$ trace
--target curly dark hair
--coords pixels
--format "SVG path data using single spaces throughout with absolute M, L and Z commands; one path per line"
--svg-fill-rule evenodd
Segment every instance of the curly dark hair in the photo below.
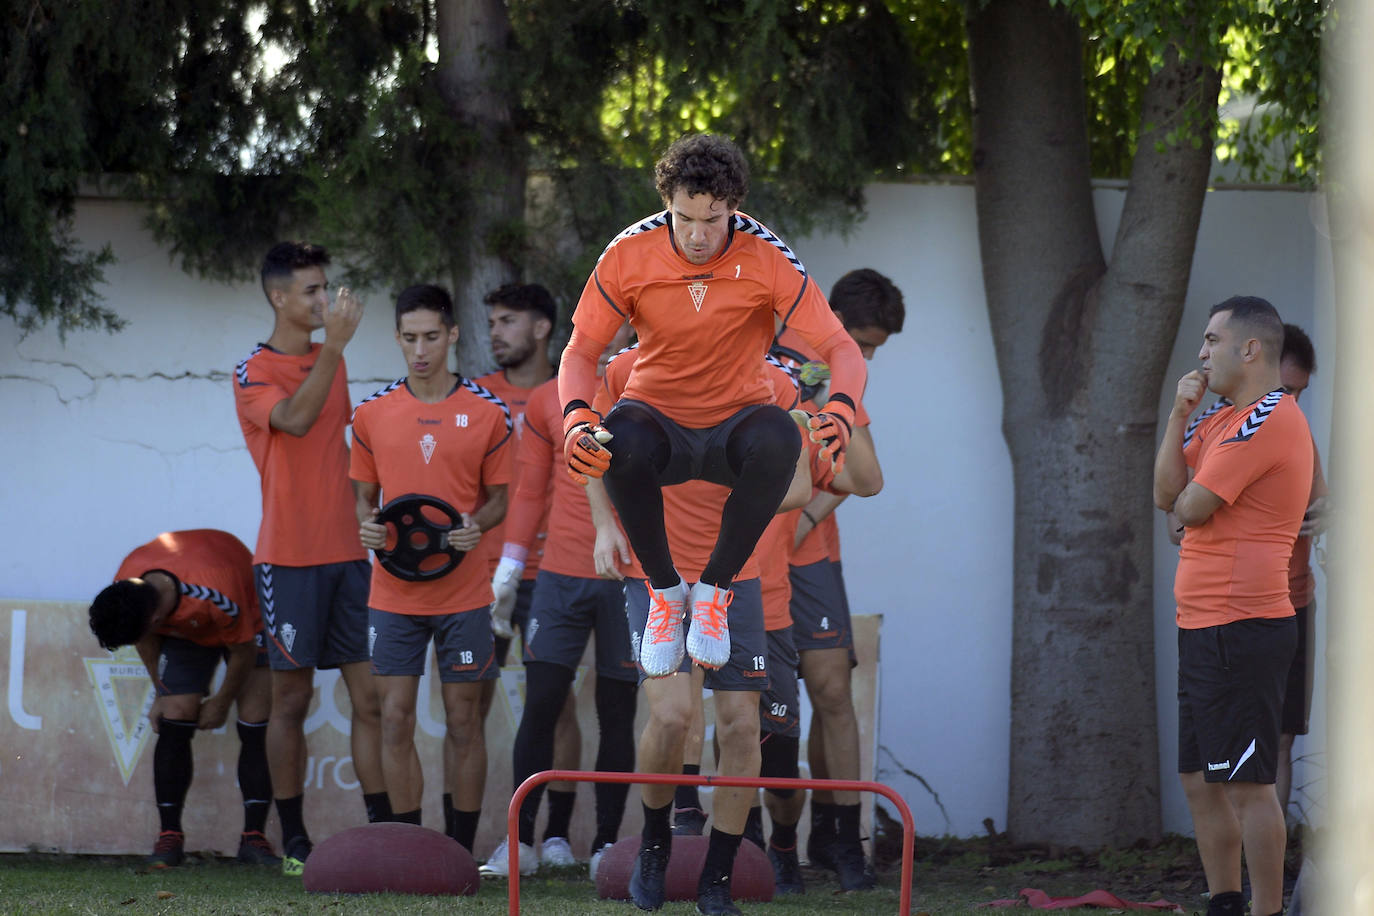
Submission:
M 264 293 L 268 293 L 269 285 L 290 279 L 294 271 L 302 268 L 328 265 L 330 260 L 327 250 L 320 246 L 300 241 L 285 241 L 274 244 L 264 257 L 261 268 L 261 281 Z
M 89 627 L 103 648 L 111 651 L 136 642 L 144 636 L 158 604 L 158 592 L 152 584 L 140 579 L 123 579 L 101 590 L 89 608 Z
M 833 285 L 829 299 L 831 307 L 840 317 L 845 328 L 876 327 L 890 334 L 900 333 L 903 327 L 905 314 L 903 295 L 889 278 L 875 270 L 863 268 L 847 272 Z
M 678 190 L 685 190 L 690 197 L 704 193 L 725 201 L 730 210 L 737 209 L 746 197 L 749 187 L 749 170 L 743 154 L 733 142 L 719 135 L 695 134 L 680 139 L 671 145 L 655 165 L 655 187 L 666 205 Z

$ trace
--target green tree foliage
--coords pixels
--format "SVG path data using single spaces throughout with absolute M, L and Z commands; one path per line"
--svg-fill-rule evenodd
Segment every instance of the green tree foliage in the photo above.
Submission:
M 507 0 L 514 42 L 501 88 L 519 102 L 514 128 L 529 151 L 531 168 L 553 177 L 565 203 L 561 234 L 574 233 L 581 255 L 531 242 L 532 227 L 500 224 L 474 250 L 465 213 L 503 163 L 484 164 L 477 131 L 456 118 L 437 87 L 436 23 L 456 9 L 455 0 L 188 0 L 182 3 L 20 0 L 9 5 L 0 128 L 0 287 L 4 311 L 27 330 L 55 320 L 59 330 L 120 325 L 98 297 L 102 270 L 112 253 L 80 250 L 70 226 L 80 182 L 114 175 L 152 203 L 150 226 L 186 269 L 214 279 L 244 278 L 271 240 L 302 233 L 339 250 L 356 268 L 349 282 L 396 287 L 420 277 L 452 275 L 478 249 L 571 295 L 609 233 L 656 206 L 646 168 L 669 141 L 691 130 L 715 130 L 737 138 L 756 171 L 748 209 L 786 234 L 860 217 L 865 183 L 908 175 L 969 174 L 973 165 L 964 4 L 947 0 L 889 0 L 870 4 L 824 0 L 709 0 L 689 7 L 663 0 Z M 1259 100 L 1256 117 L 1223 130 L 1224 150 L 1257 177 L 1313 181 L 1319 166 L 1316 129 L 1318 34 L 1328 0 L 1227 0 L 1204 24 L 1209 48 L 1227 59 L 1230 91 Z M 1158 21 L 1192 12 L 1188 0 L 1127 4 L 1072 0 L 1085 36 L 1083 49 L 1093 170 L 1100 177 L 1124 177 L 1136 140 L 1140 91 L 1159 59 Z M 1279 158 L 1261 155 L 1278 137 L 1287 144 Z

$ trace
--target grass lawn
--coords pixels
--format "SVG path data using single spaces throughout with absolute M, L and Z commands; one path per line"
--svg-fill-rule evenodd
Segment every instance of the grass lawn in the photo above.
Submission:
M 22 854 L 0 855 L 0 914 L 176 914 L 291 914 L 498 914 L 507 912 L 506 882 L 486 881 L 475 897 L 434 898 L 399 895 L 338 896 L 306 893 L 298 879 L 286 879 L 273 869 L 240 866 L 231 861 L 192 854 L 181 868 L 147 871 L 141 858 Z M 1174 837 L 1153 848 L 1095 853 L 1013 847 L 1002 836 L 966 840 L 917 837 L 912 913 L 935 915 L 1005 912 L 999 909 L 976 909 L 980 903 L 1016 897 L 1022 888 L 1037 888 L 1053 896 L 1076 896 L 1101 887 L 1131 901 L 1168 900 L 1183 906 L 1186 913 L 1206 909 L 1199 894 L 1205 889 L 1192 840 Z M 897 913 L 900 869 L 890 843 L 879 841 L 877 889 L 869 892 L 842 894 L 830 873 L 806 869 L 807 893 L 799 897 L 781 897 L 768 904 L 741 904 L 746 916 L 841 916 L 847 914 L 875 915 Z M 532 916 L 629 916 L 637 912 L 630 903 L 599 900 L 583 869 L 546 870 L 521 882 L 522 913 Z M 691 902 L 669 902 L 661 912 L 667 916 L 685 916 L 696 911 Z M 1058 913 L 1104 916 L 1112 910 L 1079 908 Z

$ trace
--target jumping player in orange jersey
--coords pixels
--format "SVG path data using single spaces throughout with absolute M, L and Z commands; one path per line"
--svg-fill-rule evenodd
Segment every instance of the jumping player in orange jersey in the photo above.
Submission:
M 314 692 L 314 669 L 338 668 L 347 687 L 352 708 L 350 746 L 369 821 L 388 819 L 390 812 L 381 771 L 379 703 L 367 662 L 367 559 L 357 540 L 348 472 L 349 453 L 344 434 L 351 412 L 343 350 L 356 331 L 364 307 L 346 288 L 331 305 L 324 268 L 330 262 L 324 248 L 300 242 L 281 242 L 267 252 L 261 269 L 262 287 L 275 316 L 272 335 L 237 366 L 233 385 L 242 433 L 262 481 L 262 519 L 253 560 L 272 673 L 272 713 L 267 732 L 267 751 L 283 838 L 283 873 L 300 876 L 311 847 L 302 812 L 307 753 L 304 723 Z M 311 343 L 312 332 L 324 328 L 324 343 Z
M 264 742 L 272 694 L 249 549 L 228 532 L 205 529 L 165 533 L 129 554 L 118 569 L 115 582 L 100 592 L 89 610 L 90 628 L 105 649 L 135 644 L 158 695 L 147 716 L 158 735 L 154 757 L 153 779 L 161 829 L 148 864 L 157 869 L 179 865 L 185 858 L 181 816 L 193 772 L 191 741 L 198 729 L 213 729 L 225 724 L 231 704 L 238 706 L 237 731 L 240 741 L 237 775 L 243 797 L 244 821 L 237 858 L 248 864 L 280 865 L 263 832 L 273 796 Z M 226 664 L 222 685 L 207 699 L 212 678 L 221 660 Z
M 396 338 L 407 363 L 408 375 L 364 400 L 355 411 L 352 465 L 360 543 L 371 550 L 386 546 L 388 530 L 376 520 L 379 504 L 409 492 L 441 499 L 461 513 L 461 522 L 447 533 L 448 546 L 464 552 L 476 550 L 484 534 L 504 518 L 509 468 L 505 451 L 513 428 L 508 409 L 494 394 L 450 371 L 447 357 L 458 336 L 451 298 L 443 288 L 428 285 L 408 287 L 396 302 Z M 372 665 L 382 703 L 382 761 L 395 820 L 419 824 L 423 779 L 414 740 L 418 685 L 426 667 L 430 642 L 435 644 L 446 717 L 446 757 L 455 763 L 446 775 L 455 808 L 451 836 L 470 851 L 477 828 L 488 765 L 481 716 L 482 682 L 498 676 L 489 612 L 492 595 L 481 553 L 444 576 L 426 581 L 406 581 L 374 564 L 369 598 L 369 639 L 372 644 Z
M 866 380 L 862 356 L 795 255 L 767 228 L 737 210 L 748 191 L 748 168 L 737 146 L 716 135 L 694 135 L 675 142 L 656 164 L 656 187 L 667 209 L 624 230 L 603 253 L 580 298 L 558 382 L 564 410 L 565 454 L 577 477 L 602 476 L 631 544 L 648 576 L 651 614 L 639 661 L 651 678 L 675 672 L 684 651 L 682 617 L 689 605 L 694 624 L 685 650 L 703 667 L 719 668 L 731 658 L 728 608 L 732 583 L 785 495 L 801 445 L 795 423 L 771 401 L 764 360 L 778 320 L 794 329 L 823 355 L 832 369 L 831 397 L 811 423 L 811 437 L 824 439 L 831 459 L 840 464 Z M 661 487 L 698 479 L 732 488 L 720 517 L 711 557 L 690 589 L 676 568 L 664 527 Z M 626 319 L 640 338 L 640 355 L 622 397 L 605 419 L 590 408 L 597 356 Z
M 1209 888 L 1208 916 L 1238 916 L 1246 912 L 1241 880 L 1242 850 L 1253 896 L 1249 912 L 1266 916 L 1283 912 L 1285 821 L 1274 788 L 1285 684 L 1298 641 L 1287 571 L 1311 492 L 1314 456 L 1310 431 L 1296 401 L 1281 388 L 1280 355 L 1285 331 L 1275 308 L 1262 298 L 1237 296 L 1213 306 L 1199 355 L 1202 367 L 1180 378 L 1154 466 L 1154 501 L 1159 508 L 1173 513 L 1185 528 L 1175 582 L 1179 653 L 1179 770 Z M 1189 418 L 1208 387 L 1224 399 L 1190 424 Z
M 730 609 L 735 633 L 727 665 L 705 671 L 705 684 L 713 690 L 721 775 L 757 776 L 760 768 L 758 698 L 769 682 L 758 560 L 751 554 L 741 568 Z M 640 676 L 649 708 L 649 720 L 639 740 L 639 769 L 644 772 L 678 773 L 700 692 L 688 659 L 681 658 L 678 670 L 662 677 Z M 729 497 L 727 488 L 702 480 L 690 480 L 663 490 L 669 542 L 685 573 L 696 574 L 710 562 L 719 512 Z M 753 794 L 750 789 L 716 787 L 714 795 L 713 827 L 698 884 L 698 912 L 712 916 L 740 913 L 731 900 L 731 873 Z M 672 845 L 670 818 L 675 794 L 672 786 L 648 785 L 641 788 L 645 824 L 629 885 L 633 901 L 643 910 L 657 910 L 664 902 L 666 868 Z M 643 670 L 643 649 L 650 642 L 649 621 L 652 609 L 643 570 L 632 560 L 627 569 L 617 568 L 617 529 L 606 500 L 590 487 L 588 494 L 598 535 L 596 558 L 598 574 L 627 578 L 626 602 L 631 644 Z M 640 353 L 634 349 L 610 361 L 596 405 L 608 408 L 620 395 Z M 787 372 L 775 364 L 766 373 L 775 406 L 784 411 L 796 405 L 797 390 Z M 810 493 L 810 480 L 805 462 L 796 462 L 782 506 L 800 506 Z
M 556 302 L 543 285 L 511 283 L 490 291 L 483 300 L 488 307 L 488 331 L 493 356 L 500 368 L 474 380 L 501 398 L 510 408 L 516 431 L 508 448 L 513 492 L 525 410 L 532 393 L 555 376 L 548 343 L 557 319 Z M 505 522 L 484 537 L 482 551 L 487 557 L 495 599 L 491 611 L 498 663 L 504 667 L 515 628 L 523 634 L 545 541 L 546 517 L 540 515 L 536 544 L 519 558 L 502 556 Z M 577 864 L 568 839 L 576 793 L 576 784 L 557 783 L 549 787 L 550 815 L 540 859 L 550 865 L 565 867 Z M 556 747 L 554 766 L 560 769 L 579 769 L 582 738 L 571 696 L 559 716 L 551 739 Z M 503 847 L 499 847 L 480 869 L 483 876 L 504 876 L 509 862 Z M 497 680 L 484 682 L 483 716 L 489 716 Z M 451 819 L 451 800 L 446 800 L 445 809 Z
M 795 546 L 790 574 L 794 642 L 800 659 L 800 672 L 814 710 L 808 740 L 808 760 L 813 777 L 857 780 L 860 775 L 859 729 L 852 698 L 853 634 L 839 554 L 839 532 L 833 512 L 847 496 L 843 491 L 818 485 L 815 495 L 797 517 Z M 860 838 L 860 801 L 858 793 L 817 791 L 811 798 L 812 817 L 808 853 L 813 866 L 835 869 L 844 890 L 863 890 L 874 884 Z M 871 360 L 892 334 L 901 332 L 906 312 L 902 294 L 886 276 L 865 267 L 845 273 L 831 288 L 830 305 L 865 357 Z M 784 329 L 776 342 L 774 356 L 790 355 L 802 377 L 824 366 L 818 355 L 793 333 Z M 848 489 L 863 497 L 881 490 L 882 475 L 876 461 L 845 468 L 852 474 Z M 861 442 L 871 455 L 873 446 L 867 413 L 860 402 L 851 448 Z M 803 379 L 804 408 L 814 410 L 824 395 L 812 392 Z

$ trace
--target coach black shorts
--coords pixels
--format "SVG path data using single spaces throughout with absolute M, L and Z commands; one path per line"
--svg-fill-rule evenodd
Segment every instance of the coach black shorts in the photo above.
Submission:
M 1282 717 L 1281 730 L 1283 734 L 1296 735 L 1308 735 L 1313 684 L 1314 642 L 1314 608 L 1306 606 L 1295 609 L 1297 628 L 1297 646 L 1293 661 L 1288 672 Z
M 1207 782 L 1237 781 L 1273 784 L 1276 776 L 1278 742 L 1285 685 L 1297 642 L 1295 617 L 1245 620 L 1196 630 L 1178 630 L 1179 773 L 1203 772 Z

